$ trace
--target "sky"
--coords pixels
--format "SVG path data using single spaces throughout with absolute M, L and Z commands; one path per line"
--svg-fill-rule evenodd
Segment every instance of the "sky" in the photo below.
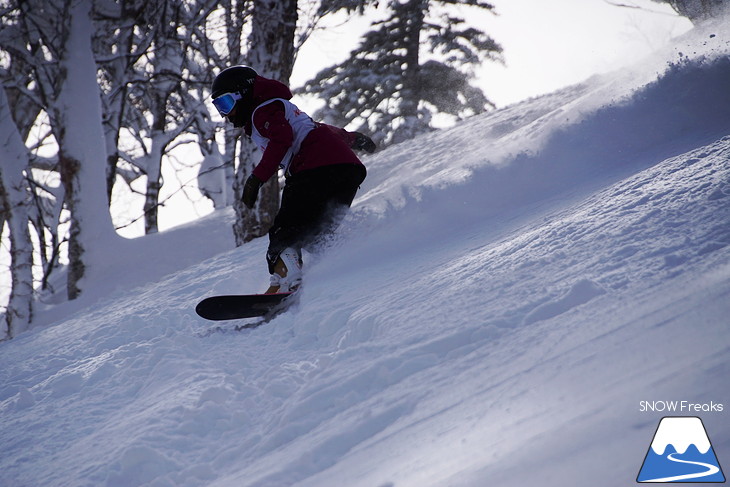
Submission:
M 610 71 L 640 59 L 692 27 L 687 19 L 677 16 L 669 6 L 646 0 L 623 0 L 619 3 L 642 8 L 617 7 L 603 0 L 492 0 L 497 12 L 496 16 L 479 9 L 461 6 L 459 10 L 462 16 L 486 32 L 504 48 L 505 65 L 489 62 L 477 70 L 477 83 L 491 101 L 501 107 L 582 81 L 594 74 Z M 385 14 L 382 6 L 373 14 L 343 23 L 343 16 L 332 17 L 322 24 L 323 29 L 315 33 L 300 51 L 291 81 L 293 86 L 299 86 L 322 68 L 346 59 L 350 51 L 357 46 L 360 37 L 367 29 L 372 19 Z

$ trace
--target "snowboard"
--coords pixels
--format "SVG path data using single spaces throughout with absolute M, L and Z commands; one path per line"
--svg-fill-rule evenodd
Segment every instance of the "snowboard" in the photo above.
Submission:
M 201 317 L 208 320 L 219 321 L 258 317 L 267 317 L 272 316 L 284 310 L 291 302 L 290 298 L 295 292 L 288 293 L 237 295 L 223 295 L 208 297 L 199 302 L 196 307 L 196 313 Z

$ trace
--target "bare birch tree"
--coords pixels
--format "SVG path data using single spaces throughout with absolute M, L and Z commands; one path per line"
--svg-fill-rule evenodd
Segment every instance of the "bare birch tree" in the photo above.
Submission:
M 30 156 L 16 125 L 13 120 L 8 99 L 4 88 L 0 86 L 0 148 L 3 154 L 3 163 L 0 167 L 0 211 L 9 228 L 9 235 L 11 255 L 11 293 L 3 320 L 0 324 L 0 341 L 4 336 L 11 338 L 26 329 L 32 318 L 33 289 L 32 258 L 33 248 L 28 228 L 30 207 L 30 195 L 25 174 L 29 167 Z M 4 225 L 0 224 L 0 234 Z
M 81 292 L 84 278 L 89 278 L 93 271 L 94 256 L 116 237 L 108 210 L 105 180 L 106 153 L 102 123 L 100 91 L 96 76 L 96 66 L 91 45 L 92 27 L 90 15 L 91 0 L 45 2 L 40 0 L 26 0 L 9 4 L 7 12 L 14 15 L 14 22 L 3 27 L 3 48 L 31 68 L 32 89 L 21 86 L 31 103 L 43 108 L 47 114 L 52 134 L 58 149 L 55 163 L 64 189 L 63 200 L 70 217 L 68 244 L 67 297 L 74 300 Z M 8 34 L 15 34 L 14 40 L 8 38 Z
M 246 63 L 254 68 L 263 77 L 278 79 L 287 85 L 293 69 L 296 31 L 298 15 L 297 0 L 253 0 L 253 7 L 249 40 L 249 50 Z M 248 210 L 237 196 L 234 205 L 237 217 L 234 227 L 234 233 L 239 244 L 266 234 L 272 225 L 279 206 L 279 183 L 277 178 L 271 178 L 260 190 L 257 203 L 253 210 Z M 235 195 L 241 195 L 244 184 L 260 156 L 255 150 L 255 145 L 245 139 L 242 143 L 240 163 L 236 175 Z

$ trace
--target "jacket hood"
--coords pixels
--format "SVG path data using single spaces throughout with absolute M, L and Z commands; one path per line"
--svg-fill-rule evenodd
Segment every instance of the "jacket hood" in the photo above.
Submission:
M 276 80 L 265 78 L 257 75 L 254 85 L 253 92 L 253 106 L 255 107 L 266 101 L 276 98 L 291 99 L 293 95 L 290 89 L 284 84 Z

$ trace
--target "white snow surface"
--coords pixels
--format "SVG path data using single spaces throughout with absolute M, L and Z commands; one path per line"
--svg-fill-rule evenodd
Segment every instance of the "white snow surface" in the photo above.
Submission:
M 84 296 L 73 303 L 47 303 L 30 331 L 0 345 L 0 486 L 60 486 L 338 486 L 391 487 L 416 486 L 612 487 L 633 484 L 661 416 L 669 413 L 640 411 L 640 401 L 681 400 L 696 404 L 723 404 L 724 411 L 684 412 L 702 418 L 722 466 L 730 463 L 730 156 L 730 23 L 687 35 L 670 48 L 638 66 L 491 113 L 390 148 L 366 159 L 369 175 L 335 244 L 320 256 L 306 255 L 305 283 L 297 305 L 258 329 L 235 332 L 236 322 L 215 324 L 196 317 L 195 302 L 208 295 L 259 292 L 266 286 L 265 238 L 233 249 L 230 211 L 220 211 L 182 228 L 121 244 L 106 264 L 106 280 L 86 287 Z

